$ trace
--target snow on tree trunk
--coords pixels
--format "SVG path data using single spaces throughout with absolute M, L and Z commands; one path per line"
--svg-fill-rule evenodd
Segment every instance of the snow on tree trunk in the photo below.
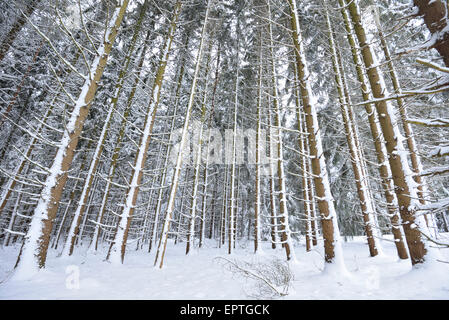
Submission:
M 157 235 L 157 230 L 159 223 L 159 219 L 163 202 L 163 198 L 165 186 L 167 180 L 168 170 L 169 163 L 172 147 L 169 143 L 165 156 L 162 175 L 160 180 L 160 184 L 161 188 L 159 190 L 155 210 L 155 215 L 153 221 L 153 226 L 151 232 L 151 237 L 149 241 L 149 247 L 148 251 L 150 252 L 153 246 L 156 241 Z M 179 101 L 179 93 L 184 73 L 184 60 L 181 65 L 181 67 L 177 83 L 176 96 L 176 100 L 174 104 L 174 110 L 172 116 L 172 120 L 170 129 L 170 133 L 168 141 L 172 141 L 172 135 L 175 128 L 175 123 L 176 117 L 178 113 Z
M 148 47 L 148 40 L 151 33 L 150 30 L 145 37 L 143 50 L 140 55 L 140 57 L 135 75 L 135 79 L 131 91 L 128 96 L 124 113 L 123 114 L 119 132 L 116 139 L 112 157 L 104 191 L 100 207 L 98 211 L 95 226 L 94 234 L 92 238 L 91 244 L 88 250 L 91 253 L 97 250 L 101 224 L 105 214 L 112 184 L 112 180 L 114 177 L 119 155 L 121 148 L 121 142 L 125 134 L 126 125 L 129 117 L 130 111 L 138 85 L 141 80 L 141 75 L 146 54 Z
M 229 200 L 230 204 L 229 208 L 228 233 L 228 254 L 231 254 L 234 246 L 235 223 L 234 222 L 235 217 L 236 199 L 236 194 L 235 183 L 236 179 L 235 175 L 236 167 L 236 151 L 237 129 L 237 122 L 239 89 L 239 52 L 240 47 L 237 45 L 236 74 L 234 98 L 234 117 L 233 121 L 232 144 L 231 162 L 230 183 L 230 198 Z M 241 150 L 238 151 L 241 152 Z
M 394 184 L 392 178 L 390 165 L 388 161 L 387 151 L 384 143 L 384 139 L 377 114 L 371 104 L 365 104 L 365 108 L 368 118 L 371 133 L 376 153 L 379 171 L 380 176 L 382 180 L 382 186 L 387 204 L 388 215 L 390 219 L 397 252 L 400 259 L 408 259 L 408 248 L 404 242 L 404 231 L 402 225 L 397 198 L 394 192 Z M 367 78 L 363 69 L 361 58 L 358 51 L 358 44 L 353 34 L 353 30 L 351 25 L 349 16 L 346 10 L 342 7 L 341 12 L 343 17 L 347 38 L 351 48 L 351 52 L 354 63 L 356 67 L 357 77 L 360 84 L 362 96 L 364 101 L 372 101 L 372 95 Z
M 414 178 L 418 186 L 418 190 L 417 192 L 421 205 L 427 205 L 426 197 L 429 197 L 427 183 L 425 177 L 421 176 L 423 168 L 414 136 L 413 130 L 410 123 L 408 121 L 407 109 L 403 99 L 399 97 L 396 100 L 397 102 L 403 130 L 410 153 L 410 157 L 413 171 L 415 173 Z M 373 13 L 377 28 L 381 46 L 387 62 L 389 75 L 393 85 L 395 93 L 400 97 L 402 90 L 396 70 L 393 61 L 392 62 L 390 51 L 382 29 L 376 8 Z M 432 213 L 428 215 L 424 216 L 426 220 L 427 225 L 434 236 L 438 234 L 438 229 L 435 224 Z
M 275 119 L 275 135 L 277 143 L 277 164 L 279 184 L 279 219 L 281 227 L 281 241 L 286 253 L 287 260 L 291 260 L 296 261 L 294 250 L 291 239 L 291 231 L 289 225 L 289 217 L 287 203 L 287 197 L 286 180 L 284 164 L 283 147 L 283 135 L 281 119 L 281 101 L 279 98 L 279 93 L 277 81 L 277 72 L 274 52 L 273 51 L 274 44 L 271 24 L 272 22 L 271 10 L 269 0 L 267 4 L 268 32 L 269 42 L 268 46 L 270 55 L 269 59 L 271 63 L 271 74 L 273 94 L 273 104 Z
M 64 226 L 67 219 L 69 215 L 69 212 L 74 201 L 78 191 L 78 185 L 82 180 L 81 178 L 84 171 L 89 153 L 87 152 L 83 154 L 80 167 L 79 168 L 79 172 L 77 176 L 77 179 L 73 187 L 69 197 L 69 201 L 65 208 L 63 216 L 59 225 L 58 231 L 56 233 L 56 238 L 53 243 L 53 248 L 56 250 L 58 247 L 60 238 L 63 232 Z M 87 145 L 87 149 L 91 149 L 90 148 L 92 144 L 93 140 L 90 140 Z
M 198 191 L 201 171 L 202 153 L 204 126 L 207 108 L 207 93 L 209 81 L 208 80 L 209 67 L 208 67 L 210 60 L 210 50 L 212 46 L 212 42 L 210 42 L 209 48 L 209 52 L 206 64 L 205 80 L 205 84 L 204 93 L 201 110 L 201 120 L 199 123 L 195 123 L 195 132 L 194 139 L 197 138 L 195 145 L 196 149 L 194 157 L 194 178 L 192 188 L 191 202 L 189 222 L 189 229 L 187 234 L 186 247 L 186 254 L 190 253 L 190 249 L 194 241 L 195 229 L 195 221 L 197 217 L 197 211 Z
M 302 101 L 306 119 L 306 125 L 308 134 L 309 152 L 312 159 L 311 163 L 316 195 L 317 204 L 321 217 L 322 232 L 324 240 L 325 268 L 326 272 L 346 274 L 347 270 L 344 262 L 340 236 L 334 202 L 331 192 L 322 144 L 321 135 L 318 120 L 316 107 L 318 102 L 313 94 L 309 80 L 310 76 L 305 55 L 295 0 L 289 0 L 291 15 L 291 23 L 293 34 L 293 39 Z
M 370 254 L 372 257 L 377 255 L 379 250 L 379 240 L 374 237 L 373 229 L 376 228 L 374 217 L 375 211 L 373 200 L 369 192 L 368 179 L 366 171 L 362 169 L 365 164 L 360 152 L 360 144 L 356 133 L 355 126 L 349 114 L 351 106 L 351 102 L 347 99 L 346 90 L 346 84 L 343 78 L 343 71 L 334 40 L 334 35 L 328 11 L 326 6 L 325 10 L 329 41 L 331 52 L 332 61 L 337 88 L 340 106 L 347 142 L 349 148 L 356 186 L 365 226 L 365 231 L 367 238 Z
M 165 217 L 156 255 L 154 263 L 155 266 L 160 259 L 159 269 L 163 266 L 165 252 L 167 243 L 170 224 L 174 208 L 176 195 L 178 187 L 180 174 L 182 169 L 182 164 L 184 156 L 184 147 L 187 142 L 187 137 L 190 118 L 194 103 L 194 99 L 196 94 L 196 84 L 197 84 L 203 51 L 204 39 L 205 38 L 210 7 L 209 0 L 208 2 L 202 30 L 200 43 L 195 62 L 195 70 L 191 87 L 189 99 L 180 142 L 178 154 L 176 159 L 176 163 L 172 178 L 169 197 L 165 214 Z
M 75 240 L 79 232 L 80 223 L 85 210 L 93 181 L 95 177 L 96 170 L 100 160 L 114 113 L 117 107 L 118 102 L 123 86 L 125 82 L 125 78 L 139 34 L 141 25 L 146 12 L 148 2 L 146 0 L 140 11 L 139 18 L 136 24 L 133 37 L 126 57 L 124 66 L 120 72 L 113 97 L 108 101 L 107 105 L 111 105 L 110 109 L 109 109 L 99 138 L 94 153 L 93 158 L 90 165 L 76 210 L 73 218 L 62 254 L 62 256 L 68 256 L 72 255 L 74 248 Z
M 129 0 L 119 1 L 112 16 L 111 21 L 105 33 L 103 42 L 99 48 L 86 78 L 64 131 L 62 138 L 42 190 L 36 207 L 16 265 L 15 279 L 24 279 L 30 277 L 40 269 L 45 267 L 46 256 L 53 224 L 58 209 L 59 203 L 68 175 L 68 171 L 73 159 L 75 150 L 91 105 L 96 93 L 99 81 L 107 64 L 108 58 L 127 8 Z
M 310 157 L 308 153 L 308 150 L 305 137 L 306 133 L 304 126 L 304 117 L 303 113 L 301 109 L 299 88 L 295 85 L 295 100 L 297 123 L 297 127 L 299 132 L 299 136 L 298 138 L 299 142 L 300 162 L 300 166 L 302 173 L 302 188 L 304 213 L 305 217 L 306 243 L 306 252 L 311 251 L 312 247 L 312 240 L 313 236 L 312 231 L 312 209 L 311 205 L 313 200 L 310 196 L 308 178 L 309 173 L 308 162 Z M 295 82 L 298 82 L 297 78 L 297 74 L 296 65 L 295 66 Z
M 407 157 L 407 152 L 404 147 L 403 143 L 405 139 L 400 132 L 393 106 L 387 101 L 383 100 L 375 103 L 376 109 L 379 116 L 380 125 L 385 139 L 388 156 L 388 160 L 390 164 L 401 216 L 412 263 L 413 265 L 426 262 L 425 256 L 432 251 L 432 255 L 437 256 L 438 254 L 436 250 L 431 248 L 422 237 L 421 232 L 429 233 L 423 216 L 416 216 L 417 202 L 417 185 L 413 178 L 413 173 L 408 164 Z M 367 41 L 365 30 L 362 24 L 361 20 L 359 7 L 356 1 L 345 1 L 351 17 L 356 35 L 358 39 L 364 64 L 367 72 L 374 99 L 383 99 L 388 93 L 384 79 L 370 45 Z
M 120 215 L 119 220 L 113 242 L 108 253 L 108 260 L 114 263 L 123 263 L 126 247 L 126 243 L 133 213 L 135 208 L 140 187 L 141 180 L 143 176 L 143 171 L 147 157 L 147 153 L 155 120 L 157 110 L 161 94 L 165 71 L 168 60 L 173 39 L 182 6 L 181 2 L 177 1 L 175 5 L 173 16 L 164 46 L 163 54 L 156 73 L 149 104 L 147 110 L 144 127 L 142 133 L 139 144 L 139 148 L 132 168 L 132 172 L 125 200 L 124 206 Z
M 255 164 L 256 168 L 255 185 L 254 216 L 254 253 L 258 253 L 260 251 L 259 246 L 261 238 L 261 227 L 262 229 L 261 220 L 261 175 L 260 173 L 261 169 L 261 157 L 262 143 L 265 143 L 265 141 L 262 142 L 261 138 L 262 96 L 262 74 L 263 69 L 262 66 L 262 32 L 261 30 L 259 35 L 260 39 L 259 52 L 259 57 L 258 61 L 259 65 L 258 72 L 257 103 L 257 121 L 256 144 L 256 162 Z
M 209 183 L 209 176 L 210 146 L 212 135 L 212 130 L 211 125 L 214 114 L 216 93 L 218 85 L 219 76 L 220 56 L 221 54 L 219 45 L 216 60 L 217 58 L 216 66 L 214 84 L 211 101 L 210 113 L 208 127 L 209 128 L 207 141 L 206 156 L 204 169 L 203 174 L 203 194 L 201 214 L 201 221 L 200 236 L 199 247 L 202 247 L 204 240 L 205 236 L 206 222 L 206 211 L 208 194 L 207 193 L 207 187 Z M 210 229 L 212 235 L 214 223 L 214 208 L 212 205 L 211 227 Z M 212 203 L 216 199 L 213 195 Z

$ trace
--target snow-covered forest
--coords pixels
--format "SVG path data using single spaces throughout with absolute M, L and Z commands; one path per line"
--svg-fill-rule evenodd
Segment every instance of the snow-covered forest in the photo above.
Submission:
M 0 197 L 0 299 L 449 299 L 449 0 L 10 0 L 0 0 Z

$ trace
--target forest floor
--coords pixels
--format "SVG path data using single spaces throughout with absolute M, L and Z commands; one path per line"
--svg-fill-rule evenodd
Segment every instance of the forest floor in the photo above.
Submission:
M 269 243 L 263 243 L 263 253 L 254 256 L 252 243 L 248 242 L 245 247 L 238 245 L 233 255 L 228 256 L 226 247 L 218 248 L 215 241 L 208 241 L 203 249 L 196 249 L 188 256 L 184 255 L 185 243 L 168 244 L 164 268 L 153 268 L 154 252 L 132 250 L 135 244 L 129 245 L 123 265 L 113 265 L 105 261 L 104 251 L 87 255 L 85 248 L 78 248 L 72 257 L 66 258 L 57 257 L 57 252 L 53 249 L 49 254 L 46 269 L 40 272 L 28 281 L 18 281 L 9 279 L 18 254 L 19 246 L 0 248 L 0 299 L 180 299 L 196 300 L 205 299 L 216 299 L 220 300 L 237 299 L 272 298 L 261 293 L 260 282 L 230 270 L 221 257 L 240 263 L 244 261 L 251 263 L 255 266 L 272 261 L 283 261 L 285 254 L 281 249 L 272 250 Z M 412 269 L 408 261 L 398 261 L 393 243 L 389 241 L 383 241 L 383 255 L 374 258 L 368 257 L 368 248 L 363 238 L 356 238 L 343 244 L 345 262 L 350 275 L 345 277 L 323 273 L 323 251 L 321 246 L 307 253 L 303 244 L 299 243 L 295 248 L 297 262 L 288 264 L 294 277 L 286 295 L 277 299 L 449 299 L 449 264 L 435 262 L 426 267 Z M 440 250 L 445 261 L 449 261 L 449 249 Z

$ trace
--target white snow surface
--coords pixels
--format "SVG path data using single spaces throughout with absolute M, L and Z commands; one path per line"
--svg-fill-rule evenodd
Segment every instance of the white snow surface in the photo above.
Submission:
M 112 299 L 160 299 L 171 300 L 186 299 L 193 300 L 216 299 L 220 300 L 247 299 L 254 299 L 252 295 L 255 289 L 255 281 L 230 272 L 216 256 L 239 261 L 269 261 L 277 257 L 284 260 L 285 254 L 282 249 L 272 250 L 268 242 L 261 243 L 264 251 L 254 256 L 252 243 L 248 242 L 246 247 L 239 245 L 232 255 L 228 255 L 226 246 L 219 249 L 216 242 L 207 239 L 202 249 L 194 249 L 189 256 L 184 255 L 185 243 L 168 243 L 166 262 L 162 269 L 153 266 L 154 252 L 135 251 L 129 246 L 123 266 L 105 262 L 105 247 L 96 254 L 87 254 L 87 246 L 76 249 L 72 257 L 61 259 L 57 257 L 58 252 L 50 250 L 46 268 L 27 280 L 15 280 L 10 277 L 20 246 L 0 248 L 0 299 L 87 299 L 91 300 Z M 393 242 L 384 241 L 384 255 L 377 257 L 369 257 L 367 244 L 363 237 L 358 237 L 351 241 L 342 243 L 345 262 L 350 273 L 349 277 L 323 273 L 323 252 L 321 243 L 307 254 L 303 242 L 295 245 L 297 263 L 290 263 L 294 279 L 288 295 L 279 299 L 449 299 L 449 264 L 441 263 L 432 264 L 426 267 L 412 268 L 409 261 L 398 261 Z M 74 269 L 79 269 L 79 288 L 67 286 Z M 449 249 L 441 249 L 444 260 L 449 261 Z

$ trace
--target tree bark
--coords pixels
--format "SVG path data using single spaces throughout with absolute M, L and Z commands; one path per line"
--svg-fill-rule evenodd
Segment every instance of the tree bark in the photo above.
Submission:
M 146 1 L 141 8 L 138 20 L 136 24 L 134 32 L 123 67 L 119 74 L 118 80 L 116 84 L 114 97 L 105 104 L 111 106 L 107 113 L 107 115 L 99 138 L 95 149 L 93 158 L 89 167 L 88 173 L 85 180 L 80 199 L 77 206 L 62 255 L 65 256 L 70 256 L 73 252 L 76 238 L 80 230 L 80 226 L 90 193 L 91 187 L 96 174 L 97 167 L 100 162 L 101 157 L 106 140 L 122 89 L 125 82 L 125 77 L 127 73 L 138 37 L 143 20 L 146 12 L 148 1 Z
M 377 256 L 379 247 L 378 243 L 379 239 L 374 238 L 373 228 L 375 228 L 374 217 L 375 211 L 373 201 L 369 192 L 368 178 L 364 169 L 365 164 L 360 151 L 360 146 L 355 125 L 349 114 L 351 107 L 349 97 L 346 93 L 347 90 L 340 58 L 337 52 L 334 35 L 328 11 L 326 7 L 326 18 L 328 30 L 329 42 L 331 50 L 332 61 L 337 89 L 339 98 L 340 109 L 342 116 L 344 128 L 351 159 L 356 186 L 363 217 L 365 230 L 371 257 Z
M 190 91 L 190 95 L 183 127 L 181 141 L 179 145 L 179 149 L 176 161 L 176 165 L 174 170 L 166 212 L 162 230 L 154 263 L 155 266 L 159 262 L 159 268 L 162 268 L 164 259 L 172 215 L 174 210 L 176 196 L 179 183 L 179 178 L 182 168 L 184 153 L 184 147 L 187 142 L 188 127 L 196 93 L 196 89 L 203 52 L 204 48 L 203 47 L 204 39 L 206 35 L 208 20 L 210 9 L 210 4 L 208 0 L 207 7 L 201 34 L 201 38 L 198 52 L 197 53 L 195 65 L 195 70 Z
M 440 0 L 414 0 L 413 3 L 418 9 L 418 14 L 423 17 L 425 23 L 431 34 L 434 39 L 434 43 L 430 46 L 436 49 L 442 57 L 446 67 L 449 67 L 449 31 L 443 29 L 446 29 L 448 25 L 448 15 L 449 7 L 445 6 L 444 2 Z
M 125 254 L 127 240 L 130 226 L 140 188 L 141 180 L 143 176 L 143 170 L 146 160 L 149 145 L 161 94 L 163 81 L 172 43 L 176 29 L 178 20 L 182 6 L 181 2 L 177 1 L 175 5 L 174 12 L 162 53 L 163 53 L 156 73 L 146 114 L 144 127 L 140 139 L 138 152 L 137 152 L 131 174 L 128 188 L 122 212 L 119 219 L 114 239 L 110 247 L 107 259 L 114 263 L 123 263 Z
M 316 100 L 313 94 L 309 80 L 310 76 L 305 56 L 302 38 L 297 14 L 296 3 L 294 0 L 289 0 L 294 48 L 295 53 L 301 96 L 306 119 L 306 125 L 308 134 L 309 152 L 312 159 L 311 163 L 317 200 L 317 204 L 321 217 L 322 232 L 324 240 L 325 268 L 329 269 L 335 265 L 334 272 L 344 273 L 348 272 L 344 263 L 340 236 L 334 202 L 331 192 L 322 144 L 321 136 L 315 104 Z
M 388 154 L 388 160 L 390 164 L 401 216 L 403 223 L 404 230 L 410 253 L 412 264 L 424 263 L 427 250 L 426 246 L 421 236 L 421 229 L 427 227 L 421 222 L 422 217 L 415 217 L 417 193 L 414 187 L 411 183 L 411 173 L 406 157 L 405 152 L 396 118 L 391 105 L 386 101 L 381 101 L 375 104 L 381 127 L 386 143 L 386 147 Z M 355 32 L 358 39 L 361 50 L 362 57 L 364 62 L 374 99 L 383 99 L 387 93 L 386 87 L 369 43 L 367 41 L 365 30 L 362 24 L 359 8 L 357 2 L 345 0 L 345 4 L 341 4 L 342 0 L 339 0 L 341 6 L 347 5 L 354 27 Z
M 394 184 L 392 180 L 391 170 L 385 145 L 382 131 L 380 127 L 379 120 L 375 110 L 371 104 L 366 104 L 365 108 L 368 118 L 371 134 L 373 138 L 373 142 L 376 152 L 377 161 L 379 165 L 379 173 L 382 180 L 381 184 L 384 191 L 385 198 L 387 202 L 387 208 L 392 227 L 392 231 L 395 241 L 395 245 L 400 259 L 408 259 L 408 249 L 403 240 L 404 237 L 401 217 L 400 217 L 397 197 L 394 191 Z M 353 31 L 348 13 L 346 9 L 342 7 L 341 12 L 343 17 L 347 38 L 351 48 L 351 52 L 354 63 L 356 67 L 357 77 L 360 84 L 363 100 L 368 101 L 372 100 L 372 95 L 367 78 L 363 69 L 361 58 L 358 51 L 358 43 L 353 35 Z M 342 5 L 343 1 L 338 4 Z
M 91 105 L 95 97 L 99 82 L 102 76 L 119 29 L 127 8 L 129 0 L 120 1 L 114 12 L 109 26 L 106 31 L 104 39 L 92 64 L 92 67 L 85 81 L 77 100 L 66 127 L 57 152 L 44 185 L 39 201 L 35 209 L 31 224 L 20 252 L 16 266 L 16 277 L 19 278 L 27 277 L 40 269 L 45 267 L 45 264 L 52 226 L 58 210 L 59 203 L 68 175 L 68 171 L 73 159 L 75 150 Z

